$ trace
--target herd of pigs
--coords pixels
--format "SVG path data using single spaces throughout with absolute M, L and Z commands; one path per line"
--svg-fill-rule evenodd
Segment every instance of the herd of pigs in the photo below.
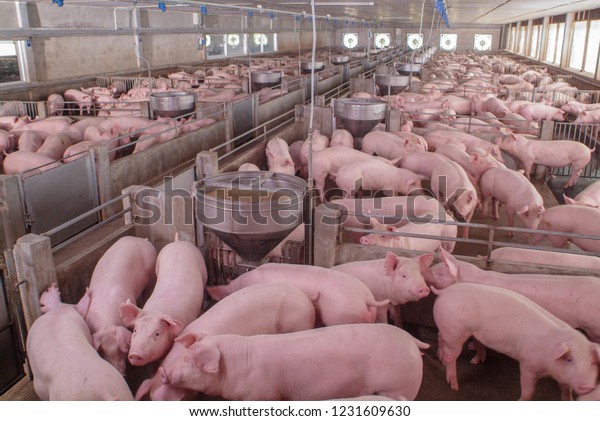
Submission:
M 596 276 L 509 274 L 483 269 L 452 256 L 458 231 L 456 225 L 443 223 L 391 222 L 380 215 L 398 216 L 393 211 L 412 206 L 413 216 L 432 215 L 439 221 L 470 221 L 476 211 L 484 214 L 492 201 L 492 216 L 498 219 L 498 206 L 503 203 L 511 228 L 517 216 L 527 228 L 565 232 L 565 237 L 533 233 L 532 244 L 548 238 L 554 247 L 576 246 L 582 250 L 600 252 L 600 240 L 568 236 L 572 233 L 600 236 L 600 181 L 591 185 L 566 204 L 547 208 L 529 178 L 533 164 L 555 167 L 571 165 L 570 187 L 591 158 L 591 149 L 570 140 L 542 142 L 527 135 L 541 119 L 564 120 L 564 110 L 549 104 L 497 98 L 498 86 L 482 94 L 483 79 L 471 78 L 480 88 L 473 94 L 431 70 L 436 75 L 420 93 L 404 93 L 383 99 L 410 115 L 398 133 L 375 130 L 365 135 L 358 151 L 351 134 L 340 128 L 329 137 L 313 130 L 307 139 L 289 144 L 278 136 L 266 143 L 267 170 L 306 177 L 310 169 L 322 202 L 335 204 L 349 211 L 344 226 L 375 229 L 352 240 L 363 244 L 418 251 L 418 257 L 401 257 L 390 251 L 381 259 L 348 263 L 328 268 L 285 263 L 266 263 L 220 286 L 208 277 L 203 255 L 195 245 L 177 238 L 158 252 L 148 240 L 125 236 L 113 244 L 97 262 L 84 296 L 75 304 L 61 303 L 58 287 L 53 284 L 40 298 L 43 313 L 28 332 L 27 351 L 37 395 L 44 400 L 184 400 L 204 395 L 232 400 L 416 399 L 423 379 L 422 351 L 431 347 L 402 329 L 398 307 L 434 294 L 433 316 L 438 333 L 437 355 L 445 368 L 445 377 L 452 390 L 459 391 L 457 360 L 469 341 L 473 364 L 485 363 L 487 347 L 519 361 L 521 400 L 533 399 L 538 378 L 551 377 L 559 384 L 562 399 L 599 400 L 598 368 L 600 361 L 600 279 Z M 493 259 L 600 271 L 599 257 L 501 247 L 492 252 Z M 467 57 L 446 55 L 437 62 L 455 75 L 494 67 Z M 151 374 L 134 391 L 123 375 L 132 367 L 149 366 Z M 468 123 L 456 115 L 477 116 L 494 127 L 486 133 L 464 131 Z M 573 99 L 562 105 L 583 107 L 577 118 L 596 119 L 596 113 L 566 90 Z M 521 171 L 505 167 L 502 151 L 518 159 Z M 382 191 L 386 198 L 354 197 L 367 191 Z M 334 182 L 343 199 L 326 189 L 326 181 Z M 441 240 L 401 236 L 397 233 L 424 234 Z M 252 164 L 244 164 L 239 171 L 260 169 Z M 505 124 L 501 121 L 523 121 L 527 124 Z M 532 83 L 522 74 L 513 78 Z M 422 188 L 426 181 L 432 197 Z M 461 101 L 465 110 L 453 108 Z
M 17 174 L 30 171 L 44 171 L 85 156 L 94 146 L 107 145 L 110 160 L 125 152 L 126 147 L 133 148 L 127 152 L 136 153 L 214 123 L 217 120 L 210 118 L 193 118 L 177 120 L 160 117 L 156 120 L 135 116 L 105 117 L 89 117 L 76 121 L 64 115 L 37 120 L 31 120 L 27 117 L 0 117 L 0 160 L 5 174 Z
M 383 259 L 351 262 L 330 268 L 269 262 L 223 285 L 211 285 L 201 251 L 194 244 L 177 238 L 158 252 L 147 239 L 125 236 L 115 242 L 97 262 L 84 296 L 75 304 L 61 303 L 58 287 L 53 284 L 40 298 L 43 313 L 30 327 L 26 347 L 36 393 L 42 400 L 190 400 L 201 394 L 231 400 L 416 399 L 423 379 L 422 351 L 431 347 L 400 328 L 398 306 L 436 294 L 433 315 L 438 331 L 437 355 L 446 369 L 446 380 L 453 390 L 459 391 L 457 360 L 469 338 L 474 338 L 469 346 L 476 351 L 472 364 L 485 362 L 486 347 L 518 360 L 520 369 L 521 399 L 532 399 L 538 378 L 551 377 L 559 383 L 562 399 L 599 399 L 598 375 L 600 324 L 597 317 L 600 300 L 600 280 L 593 276 L 509 274 L 483 270 L 440 249 L 440 262 L 432 266 L 435 256 L 429 252 L 413 258 L 401 257 L 389 251 Z M 531 261 L 552 259 L 552 263 L 600 269 L 600 259 L 540 251 L 531 253 Z M 150 375 L 133 391 L 124 376 L 128 365 L 151 367 Z M 499 259 L 525 259 L 529 253 L 507 248 L 494 251 Z

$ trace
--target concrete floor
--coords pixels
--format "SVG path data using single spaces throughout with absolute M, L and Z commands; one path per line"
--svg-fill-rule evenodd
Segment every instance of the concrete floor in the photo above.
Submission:
M 422 385 L 416 400 L 427 401 L 457 401 L 518 400 L 520 392 L 518 363 L 514 360 L 496 352 L 489 350 L 485 364 L 473 365 L 469 362 L 475 352 L 465 348 L 458 360 L 458 378 L 460 387 L 460 391 L 452 391 L 445 379 L 445 368 L 437 358 L 437 331 L 434 326 L 431 311 L 435 297 L 431 296 L 424 300 L 404 306 L 403 311 L 404 328 L 416 337 L 432 346 L 424 352 L 424 369 Z M 26 378 L 8 392 L 0 396 L 0 400 L 38 400 L 30 381 Z M 534 400 L 560 400 L 560 392 L 555 381 L 549 378 L 540 380 L 534 396 Z M 454 254 L 475 256 L 485 254 L 486 246 L 458 243 Z M 151 375 L 151 370 L 131 369 L 127 374 L 132 390 L 135 391 L 144 377 Z M 546 208 L 558 204 L 552 192 L 543 182 L 533 181 L 542 195 Z M 472 222 L 499 225 L 506 225 L 505 214 L 501 207 L 499 221 L 494 221 L 489 217 L 476 214 Z M 500 233 L 497 240 L 526 243 L 527 239 L 517 232 L 511 241 L 507 233 Z M 469 238 L 487 239 L 487 231 L 472 229 Z M 206 396 L 197 396 L 201 400 L 219 399 Z M 414 314 L 418 314 L 421 319 L 416 322 Z

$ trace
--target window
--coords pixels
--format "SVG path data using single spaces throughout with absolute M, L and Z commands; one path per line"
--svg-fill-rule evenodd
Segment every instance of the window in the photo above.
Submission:
M 522 25 L 519 29 L 519 42 L 518 49 L 517 53 L 523 55 L 525 50 L 526 33 L 527 27 Z
M 548 27 L 548 39 L 545 59 L 549 62 L 554 63 L 556 54 L 557 43 L 556 41 L 558 24 L 550 24 Z
M 456 49 L 457 43 L 457 34 L 441 34 L 440 39 L 440 49 L 444 50 L 445 51 L 453 51 Z
M 374 39 L 375 47 L 378 48 L 384 48 L 389 47 L 391 42 L 391 38 L 390 33 L 375 33 Z
M 475 34 L 474 39 L 474 49 L 477 51 L 488 51 L 492 49 L 492 35 L 490 34 Z
M 583 64 L 584 47 L 586 42 L 587 22 L 585 21 L 579 21 L 575 22 L 573 30 L 573 37 L 571 53 L 569 61 L 569 67 L 574 68 L 572 69 L 582 70 Z
M 515 51 L 516 31 L 516 26 L 512 26 L 510 29 L 509 33 L 509 37 L 508 42 L 507 49 L 511 51 Z
M 407 44 L 408 48 L 413 49 L 413 50 L 421 48 L 423 45 L 423 34 L 419 33 L 408 33 L 407 36 Z
M 0 83 L 20 81 L 21 79 L 19 68 L 19 64 L 16 45 L 14 41 L 0 41 Z
M 347 48 L 351 49 L 357 47 L 358 45 L 358 33 L 344 33 L 343 36 L 343 45 Z
M 565 28 L 565 24 L 561 22 L 558 26 L 558 35 L 557 39 L 556 58 L 554 62 L 555 63 L 560 64 L 562 56 L 562 48 L 564 40 Z
M 595 73 L 598 59 L 598 51 L 600 44 L 600 20 L 595 20 L 590 22 L 589 34 L 587 44 L 586 54 L 583 71 L 591 73 Z
M 531 40 L 530 57 L 537 58 L 538 56 L 539 35 L 541 34 L 541 27 L 538 25 L 534 25 L 536 26 L 532 26 L 531 33 Z

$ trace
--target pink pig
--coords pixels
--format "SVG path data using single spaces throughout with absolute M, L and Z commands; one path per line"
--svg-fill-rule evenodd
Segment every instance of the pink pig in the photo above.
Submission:
M 63 155 L 67 148 L 71 146 L 71 142 L 70 138 L 67 134 L 63 133 L 58 133 L 54 134 L 51 134 L 46 138 L 41 146 L 36 152 L 37 153 L 46 156 L 55 160 L 61 159 Z
M 416 397 L 420 387 L 423 373 L 423 364 L 420 350 L 430 347 L 401 329 L 386 324 L 333 326 L 301 332 L 273 335 L 260 335 L 248 337 L 236 335 L 185 335 L 176 340 L 187 348 L 185 354 L 169 370 L 160 370 L 163 383 L 190 389 L 231 400 L 318 400 L 351 397 L 369 394 L 381 395 L 399 399 L 411 400 Z M 308 353 L 319 357 L 308 357 Z
M 267 157 L 269 171 L 277 172 L 292 175 L 294 175 L 296 171 L 294 164 L 289 152 L 289 148 L 287 142 L 280 138 L 277 137 L 270 140 L 267 144 L 265 152 Z
M 429 295 L 429 289 L 424 280 L 421 271 L 429 267 L 433 260 L 433 254 L 423 254 L 414 258 L 400 257 L 391 252 L 387 252 L 385 258 L 366 261 L 358 261 L 335 266 L 332 269 L 357 277 L 370 289 L 376 299 L 381 301 L 386 299 L 390 299 L 390 305 L 394 306 L 413 301 L 417 301 Z M 388 306 L 379 307 L 376 322 L 387 323 Z
M 540 250 L 534 250 L 512 247 L 501 247 L 492 251 L 490 256 L 493 260 L 497 260 L 515 262 L 574 268 L 595 270 L 600 272 L 600 257 L 573 254 Z
M 18 143 L 18 150 L 28 152 L 36 152 L 42 145 L 44 141 L 43 133 L 38 132 L 33 130 L 24 131 L 19 138 Z
M 425 270 L 427 282 L 437 289 L 445 288 L 456 283 L 476 283 L 505 288 L 523 295 L 533 301 L 573 327 L 582 329 L 593 342 L 600 342 L 600 322 L 597 317 L 600 306 L 600 283 L 596 277 L 590 276 L 557 275 L 539 274 L 510 274 L 481 269 L 471 263 L 460 261 L 445 251 L 441 251 L 441 263 Z M 553 264 L 552 260 L 544 263 Z
M 344 147 L 330 147 L 316 153 L 313 158 L 313 175 L 315 186 L 318 189 L 322 202 L 325 194 L 324 189 L 326 176 L 336 177 L 338 172 L 344 165 L 361 161 L 370 160 L 375 160 L 376 158 L 357 150 Z
M 483 207 L 484 213 L 487 204 L 491 198 L 492 202 L 492 214 L 495 219 L 499 219 L 498 208 L 499 203 L 505 204 L 508 226 L 510 227 L 514 226 L 514 218 L 516 214 L 529 229 L 536 229 L 545 210 L 542 197 L 537 190 L 524 175 L 516 171 L 505 168 L 491 168 L 482 175 L 480 181 L 480 187 L 483 199 Z M 514 232 L 510 231 L 508 235 L 512 236 Z
M 600 122 L 600 109 L 594 109 L 592 110 L 586 111 L 582 111 L 575 120 L 574 123 L 577 124 L 596 124 Z
M 375 160 L 361 161 L 354 163 L 350 163 L 340 168 L 335 179 L 336 183 L 339 188 L 343 190 L 346 198 L 354 196 L 358 189 L 381 191 L 388 196 L 400 194 L 408 195 L 412 192 L 421 188 L 421 180 L 423 177 L 418 175 L 407 169 L 399 168 L 389 164 Z
M 305 292 L 313 302 L 321 322 L 327 326 L 351 323 L 373 323 L 376 318 L 377 308 L 388 304 L 390 300 L 377 301 L 367 286 L 355 277 L 334 270 L 313 266 L 267 263 L 238 277 L 228 284 L 211 286 L 207 287 L 207 291 L 213 299 L 219 300 L 234 292 L 250 285 L 261 283 L 285 283 L 295 286 Z
M 330 142 L 330 146 L 340 146 L 344 147 L 353 148 L 354 146 L 354 140 L 352 135 L 347 130 L 339 129 L 334 131 L 331 137 Z
M 105 252 L 96 265 L 86 292 L 77 305 L 77 309 L 84 317 L 92 334 L 93 347 L 123 375 L 125 372 L 127 356 L 131 339 L 131 332 L 123 325 L 119 312 L 119 306 L 127 301 L 136 302 L 146 287 L 155 278 L 156 250 L 149 240 L 127 236 L 119 239 Z
M 420 144 L 413 142 L 408 139 L 403 139 L 396 135 L 389 132 L 381 131 L 374 131 L 366 134 L 363 139 L 362 146 L 362 152 L 372 155 L 374 154 L 381 157 L 392 160 L 397 159 L 403 156 L 408 152 L 422 150 Z
M 51 169 L 62 164 L 51 158 L 35 152 L 19 151 L 15 151 L 6 156 L 3 163 L 3 167 L 5 174 L 9 175 L 14 174 L 18 174 L 35 170 L 35 172 L 31 172 L 31 174 L 37 173 Z
M 526 176 L 529 180 L 532 166 L 536 164 L 554 167 L 560 167 L 571 165 L 571 175 L 563 187 L 566 188 L 573 186 L 579 177 L 583 169 L 589 162 L 591 158 L 591 150 L 585 145 L 576 141 L 564 140 L 543 141 L 529 140 L 520 135 L 510 134 L 512 135 L 495 140 L 501 149 L 517 157 L 521 162 Z
M 566 204 L 582 205 L 591 207 L 600 208 L 600 181 L 596 181 L 588 186 L 576 196 L 572 199 L 563 194 Z
M 175 337 L 191 322 L 201 313 L 204 295 L 204 290 L 207 280 L 207 272 L 202 253 L 193 243 L 176 239 L 177 240 L 166 245 L 159 253 L 156 264 L 157 281 L 151 296 L 146 302 L 143 309 L 138 308 L 134 303 L 129 300 L 120 306 L 120 315 L 125 326 L 133 326 L 134 330 L 131 339 L 131 346 L 129 352 L 129 362 L 135 366 L 141 366 L 162 358 L 169 350 Z
M 64 98 L 65 102 L 70 102 L 76 104 L 80 111 L 80 115 L 83 115 L 84 108 L 89 114 L 93 105 L 93 97 L 89 94 L 88 94 L 76 89 L 68 89 L 64 94 Z
M 448 161 L 442 163 L 433 171 L 431 179 L 431 190 L 439 201 L 443 204 L 446 209 L 451 210 L 457 219 L 468 222 L 472 219 L 475 210 L 478 204 L 478 198 L 477 191 L 473 185 L 464 169 L 457 163 Z M 462 234 L 465 238 L 468 236 L 468 227 L 463 227 Z
M 259 284 L 246 287 L 222 299 L 184 329 L 177 338 L 184 337 L 191 334 L 195 335 L 206 334 L 214 335 L 221 334 L 234 334 L 248 336 L 263 334 L 270 334 L 287 333 L 312 329 L 315 323 L 315 309 L 308 297 L 301 291 L 292 285 L 273 283 L 271 284 Z M 161 363 L 160 368 L 153 377 L 143 381 L 136 393 L 135 398 L 139 400 L 149 393 L 152 400 L 181 400 L 191 398 L 192 390 L 174 387 L 168 384 L 161 384 L 159 371 L 170 370 L 185 352 L 186 348 L 176 339 L 172 348 Z
M 55 284 L 39 298 L 45 314 L 36 319 L 28 333 L 26 346 L 28 359 L 34 379 L 33 383 L 35 391 L 41 400 L 82 401 L 101 400 L 134 400 L 131 392 L 122 375 L 110 364 L 100 357 L 92 345 L 92 339 L 87 325 L 74 306 L 61 303 L 58 290 Z
M 371 219 L 373 229 L 381 233 L 373 233 L 360 237 L 360 243 L 366 246 L 373 245 L 391 248 L 429 252 L 435 251 L 441 247 L 450 251 L 454 250 L 455 241 L 448 239 L 421 238 L 410 236 L 393 235 L 398 233 L 424 235 L 438 237 L 456 238 L 457 232 L 457 226 L 449 224 L 425 223 L 417 223 L 409 222 L 398 227 L 381 224 L 374 218 Z M 447 216 L 447 220 L 451 220 L 451 216 Z
M 566 247 L 568 240 L 583 250 L 600 252 L 600 240 L 572 237 L 568 234 L 572 233 L 586 235 L 596 236 L 600 237 L 600 224 L 598 224 L 600 216 L 600 209 L 593 208 L 588 206 L 574 205 L 558 205 L 547 209 L 540 221 L 538 228 L 541 230 L 564 232 L 565 236 L 543 234 L 539 233 L 532 237 L 531 244 L 537 244 L 547 236 L 553 247 Z
M 562 399 L 569 399 L 572 387 L 578 395 L 589 393 L 596 387 L 600 354 L 600 346 L 589 341 L 583 334 L 524 296 L 509 290 L 492 286 L 469 283 L 458 283 L 440 291 L 433 289 L 438 296 L 435 302 L 433 311 L 435 322 L 439 330 L 438 339 L 438 356 L 446 368 L 446 379 L 454 391 L 459 389 L 456 366 L 456 361 L 462 350 L 464 342 L 472 335 L 477 341 L 477 355 L 471 362 L 476 363 L 484 360 L 486 346 L 519 361 L 520 366 L 521 400 L 532 400 L 537 380 L 542 377 L 550 376 L 560 384 Z
M 531 104 L 526 104 L 520 107 L 517 113 L 521 115 L 530 121 L 549 120 L 564 121 L 565 112 L 559 108 L 539 103 L 529 103 Z
M 62 116 L 64 109 L 64 98 L 59 94 L 52 94 L 48 96 L 47 100 L 49 115 L 52 116 Z

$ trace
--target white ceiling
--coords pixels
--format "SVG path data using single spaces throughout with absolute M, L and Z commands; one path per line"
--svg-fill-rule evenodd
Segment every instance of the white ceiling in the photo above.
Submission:
M 576 11 L 600 8 L 600 0 L 445 0 L 450 26 L 481 25 L 501 24 Z M 330 15 L 332 19 L 352 19 L 372 21 L 393 22 L 399 26 L 410 25 L 431 25 L 431 20 L 434 15 L 436 0 L 319 0 L 315 0 L 315 15 L 320 16 Z M 255 8 L 260 4 L 264 11 L 287 12 L 300 14 L 304 11 L 307 15 L 311 15 L 311 0 L 219 0 L 206 2 L 199 0 L 164 0 L 167 9 L 174 9 L 176 4 L 189 4 L 190 8 L 177 7 L 177 10 L 197 11 L 201 4 L 208 4 L 209 13 L 219 13 L 219 9 L 212 6 L 218 4 L 243 8 Z M 113 7 L 133 4 L 133 1 L 95 0 L 63 0 L 65 5 L 88 5 Z M 136 3 L 143 7 L 157 6 L 157 1 L 141 0 Z M 24 0 L 34 2 L 51 3 L 51 0 Z M 220 10 L 228 14 L 239 9 Z

